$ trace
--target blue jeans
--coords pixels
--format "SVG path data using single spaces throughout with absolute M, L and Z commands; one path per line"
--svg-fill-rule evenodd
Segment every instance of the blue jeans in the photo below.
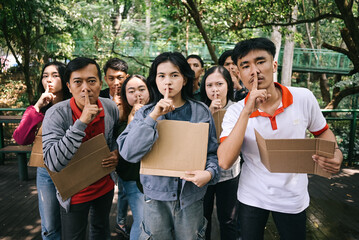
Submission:
M 291 214 L 276 212 L 271 211 L 239 203 L 239 213 L 241 233 L 242 240 L 263 240 L 264 234 L 264 230 L 270 213 L 271 213 L 275 223 L 280 236 L 281 240 L 306 240 L 306 214 L 305 210 L 297 214 Z
M 41 226 L 42 232 L 41 234 L 43 239 L 61 239 L 61 228 L 60 207 L 59 203 L 56 197 L 56 190 L 55 186 L 46 169 L 38 166 L 37 171 L 37 176 L 36 181 L 38 193 L 38 201 L 39 209 L 41 220 Z
M 137 186 L 136 181 L 123 181 L 122 179 L 122 181 L 125 191 L 126 196 L 132 212 L 133 216 L 133 223 L 131 228 L 130 237 L 131 240 L 135 240 L 139 239 L 140 234 L 141 230 L 140 228 L 143 218 L 143 214 L 144 196 L 139 190 Z
M 172 239 L 181 240 L 187 240 L 189 239 L 194 240 L 198 239 L 199 240 L 205 239 L 205 233 L 207 221 L 203 215 L 203 200 L 197 201 L 182 210 L 180 207 L 180 201 L 159 201 L 151 199 L 145 196 L 144 212 L 143 221 L 141 228 L 142 228 L 140 239 L 145 240 L 149 239 L 154 240 Z
M 115 194 L 113 189 L 107 193 L 102 196 L 90 201 L 82 203 L 76 204 L 72 204 L 70 207 L 70 211 L 68 212 L 63 208 L 61 207 L 62 236 L 65 240 L 69 239 L 74 240 L 82 240 L 86 238 L 86 233 L 88 222 L 89 220 L 89 228 L 88 239 L 93 240 L 103 240 L 110 239 L 109 216 L 112 204 L 113 195 Z
M 119 176 L 118 179 L 118 192 L 117 211 L 117 224 L 121 225 L 125 225 L 126 223 L 127 212 L 128 206 L 128 201 L 126 195 L 125 190 L 123 186 L 123 181 Z

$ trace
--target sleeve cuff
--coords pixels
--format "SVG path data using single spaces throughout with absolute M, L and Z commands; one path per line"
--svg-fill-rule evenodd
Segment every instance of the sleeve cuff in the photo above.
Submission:
M 148 115 L 144 120 L 144 124 L 145 123 L 150 126 L 154 128 L 157 126 L 157 121 L 153 119 Z
M 315 136 L 319 136 L 320 135 L 329 128 L 328 124 L 327 123 L 324 128 L 320 130 L 315 132 L 310 132 Z
M 78 119 L 77 119 L 74 124 L 73 126 L 74 128 L 79 130 L 83 132 L 84 132 L 87 127 L 87 124 L 84 123 Z

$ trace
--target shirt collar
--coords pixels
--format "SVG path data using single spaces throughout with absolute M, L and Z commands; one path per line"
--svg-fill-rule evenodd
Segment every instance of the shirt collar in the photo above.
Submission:
M 79 119 L 82 113 L 82 110 L 80 110 L 75 101 L 74 97 L 72 97 L 70 101 L 70 106 L 74 115 L 77 118 L 75 119 Z M 98 107 L 101 108 L 102 108 L 102 110 L 96 117 L 93 121 L 96 119 L 96 120 L 102 117 L 104 117 L 104 112 L 102 104 L 98 98 L 97 103 Z
M 282 94 L 282 106 L 279 108 L 283 110 L 289 106 L 293 103 L 293 96 L 287 87 L 284 86 L 274 81 L 275 87 L 280 89 Z M 257 110 L 251 114 L 250 117 L 256 117 L 261 115 L 259 111 Z M 250 92 L 249 92 L 246 97 L 245 100 L 245 105 L 247 101 L 250 94 Z

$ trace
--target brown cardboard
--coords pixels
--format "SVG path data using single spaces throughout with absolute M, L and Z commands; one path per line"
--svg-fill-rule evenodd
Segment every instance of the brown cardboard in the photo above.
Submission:
M 225 109 L 221 109 L 219 110 L 213 114 L 213 117 L 215 125 L 216 130 L 217 138 L 218 143 L 220 143 L 220 135 L 223 129 L 222 128 L 222 124 L 223 118 L 226 112 L 226 110 Z
M 59 172 L 52 172 L 46 167 L 53 181 L 63 200 L 65 200 L 85 188 L 94 183 L 103 177 L 115 170 L 115 167 L 110 168 L 106 168 L 102 167 L 101 163 L 103 159 L 110 156 L 110 152 L 103 134 L 100 134 L 96 136 L 81 144 L 80 148 L 79 148 L 74 156 L 66 167 Z
M 335 146 L 335 142 L 333 142 L 317 138 L 313 139 L 264 139 L 255 129 L 255 134 L 262 162 L 270 172 L 283 173 L 306 173 L 319 175 L 325 177 L 331 177 L 330 173 L 326 172 L 312 159 L 312 155 L 316 154 L 327 157 L 332 158 L 334 157 Z
M 28 166 L 37 167 L 44 167 L 43 151 L 42 144 L 42 126 L 41 126 L 38 131 L 37 135 L 35 136 L 35 140 L 34 140 L 30 157 L 28 164 Z
M 150 150 L 141 161 L 140 174 L 179 177 L 185 176 L 185 171 L 204 170 L 206 162 L 207 154 L 209 123 L 192 123 L 184 121 L 164 120 L 159 120 L 157 126 L 159 137 Z

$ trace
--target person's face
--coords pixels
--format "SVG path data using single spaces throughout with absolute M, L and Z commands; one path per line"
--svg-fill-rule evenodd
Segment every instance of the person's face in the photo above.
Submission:
M 237 67 L 232 60 L 231 56 L 230 56 L 228 57 L 227 57 L 225 61 L 223 66 L 231 73 L 239 74 L 238 73 L 238 69 Z
M 169 98 L 175 98 L 179 96 L 181 96 L 181 92 L 182 88 L 186 83 L 186 79 L 184 77 L 180 72 L 179 68 L 169 61 L 162 63 L 158 65 L 157 70 L 156 80 L 156 84 L 160 93 L 164 96 L 167 88 L 169 89 Z
M 61 80 L 60 75 L 56 67 L 57 66 L 51 65 L 47 67 L 44 70 L 42 77 L 42 84 L 45 90 L 48 88 L 50 93 L 56 94 L 57 93 L 61 91 L 62 91 L 62 84 Z
M 89 98 L 91 104 L 96 104 L 98 99 L 102 84 L 98 76 L 97 68 L 95 64 L 90 64 L 85 67 L 81 69 L 75 71 L 71 73 L 69 82 L 67 84 L 69 90 L 72 94 L 78 107 L 83 110 L 85 102 L 84 97 L 87 90 Z
M 119 94 L 122 84 L 124 81 L 128 76 L 125 72 L 117 70 L 111 69 L 113 68 L 108 68 L 104 78 L 106 82 L 109 87 L 111 96 L 114 96 L 116 92 L 117 89 Z
M 199 79 L 201 75 L 202 74 L 204 69 L 203 69 L 199 60 L 195 58 L 189 58 L 187 61 L 193 71 L 194 71 L 195 75 L 195 79 Z
M 206 79 L 205 83 L 205 87 L 206 93 L 208 98 L 212 101 L 215 99 L 220 99 L 225 101 L 227 97 L 228 87 L 226 80 L 223 77 L 219 72 L 215 71 L 215 72 L 209 75 Z
M 258 79 L 258 89 L 266 89 L 270 87 L 273 82 L 273 73 L 277 71 L 277 62 L 273 60 L 273 57 L 267 51 L 263 50 L 252 50 L 245 56 L 237 60 L 237 65 L 239 68 L 239 74 L 241 79 L 243 83 L 247 89 L 251 90 L 253 84 L 254 76 L 257 75 Z
M 135 77 L 133 78 L 127 82 L 126 87 L 126 94 L 127 102 L 128 102 L 130 106 L 132 106 L 136 103 L 145 104 L 147 104 L 149 100 L 149 93 L 146 84 L 140 79 Z

